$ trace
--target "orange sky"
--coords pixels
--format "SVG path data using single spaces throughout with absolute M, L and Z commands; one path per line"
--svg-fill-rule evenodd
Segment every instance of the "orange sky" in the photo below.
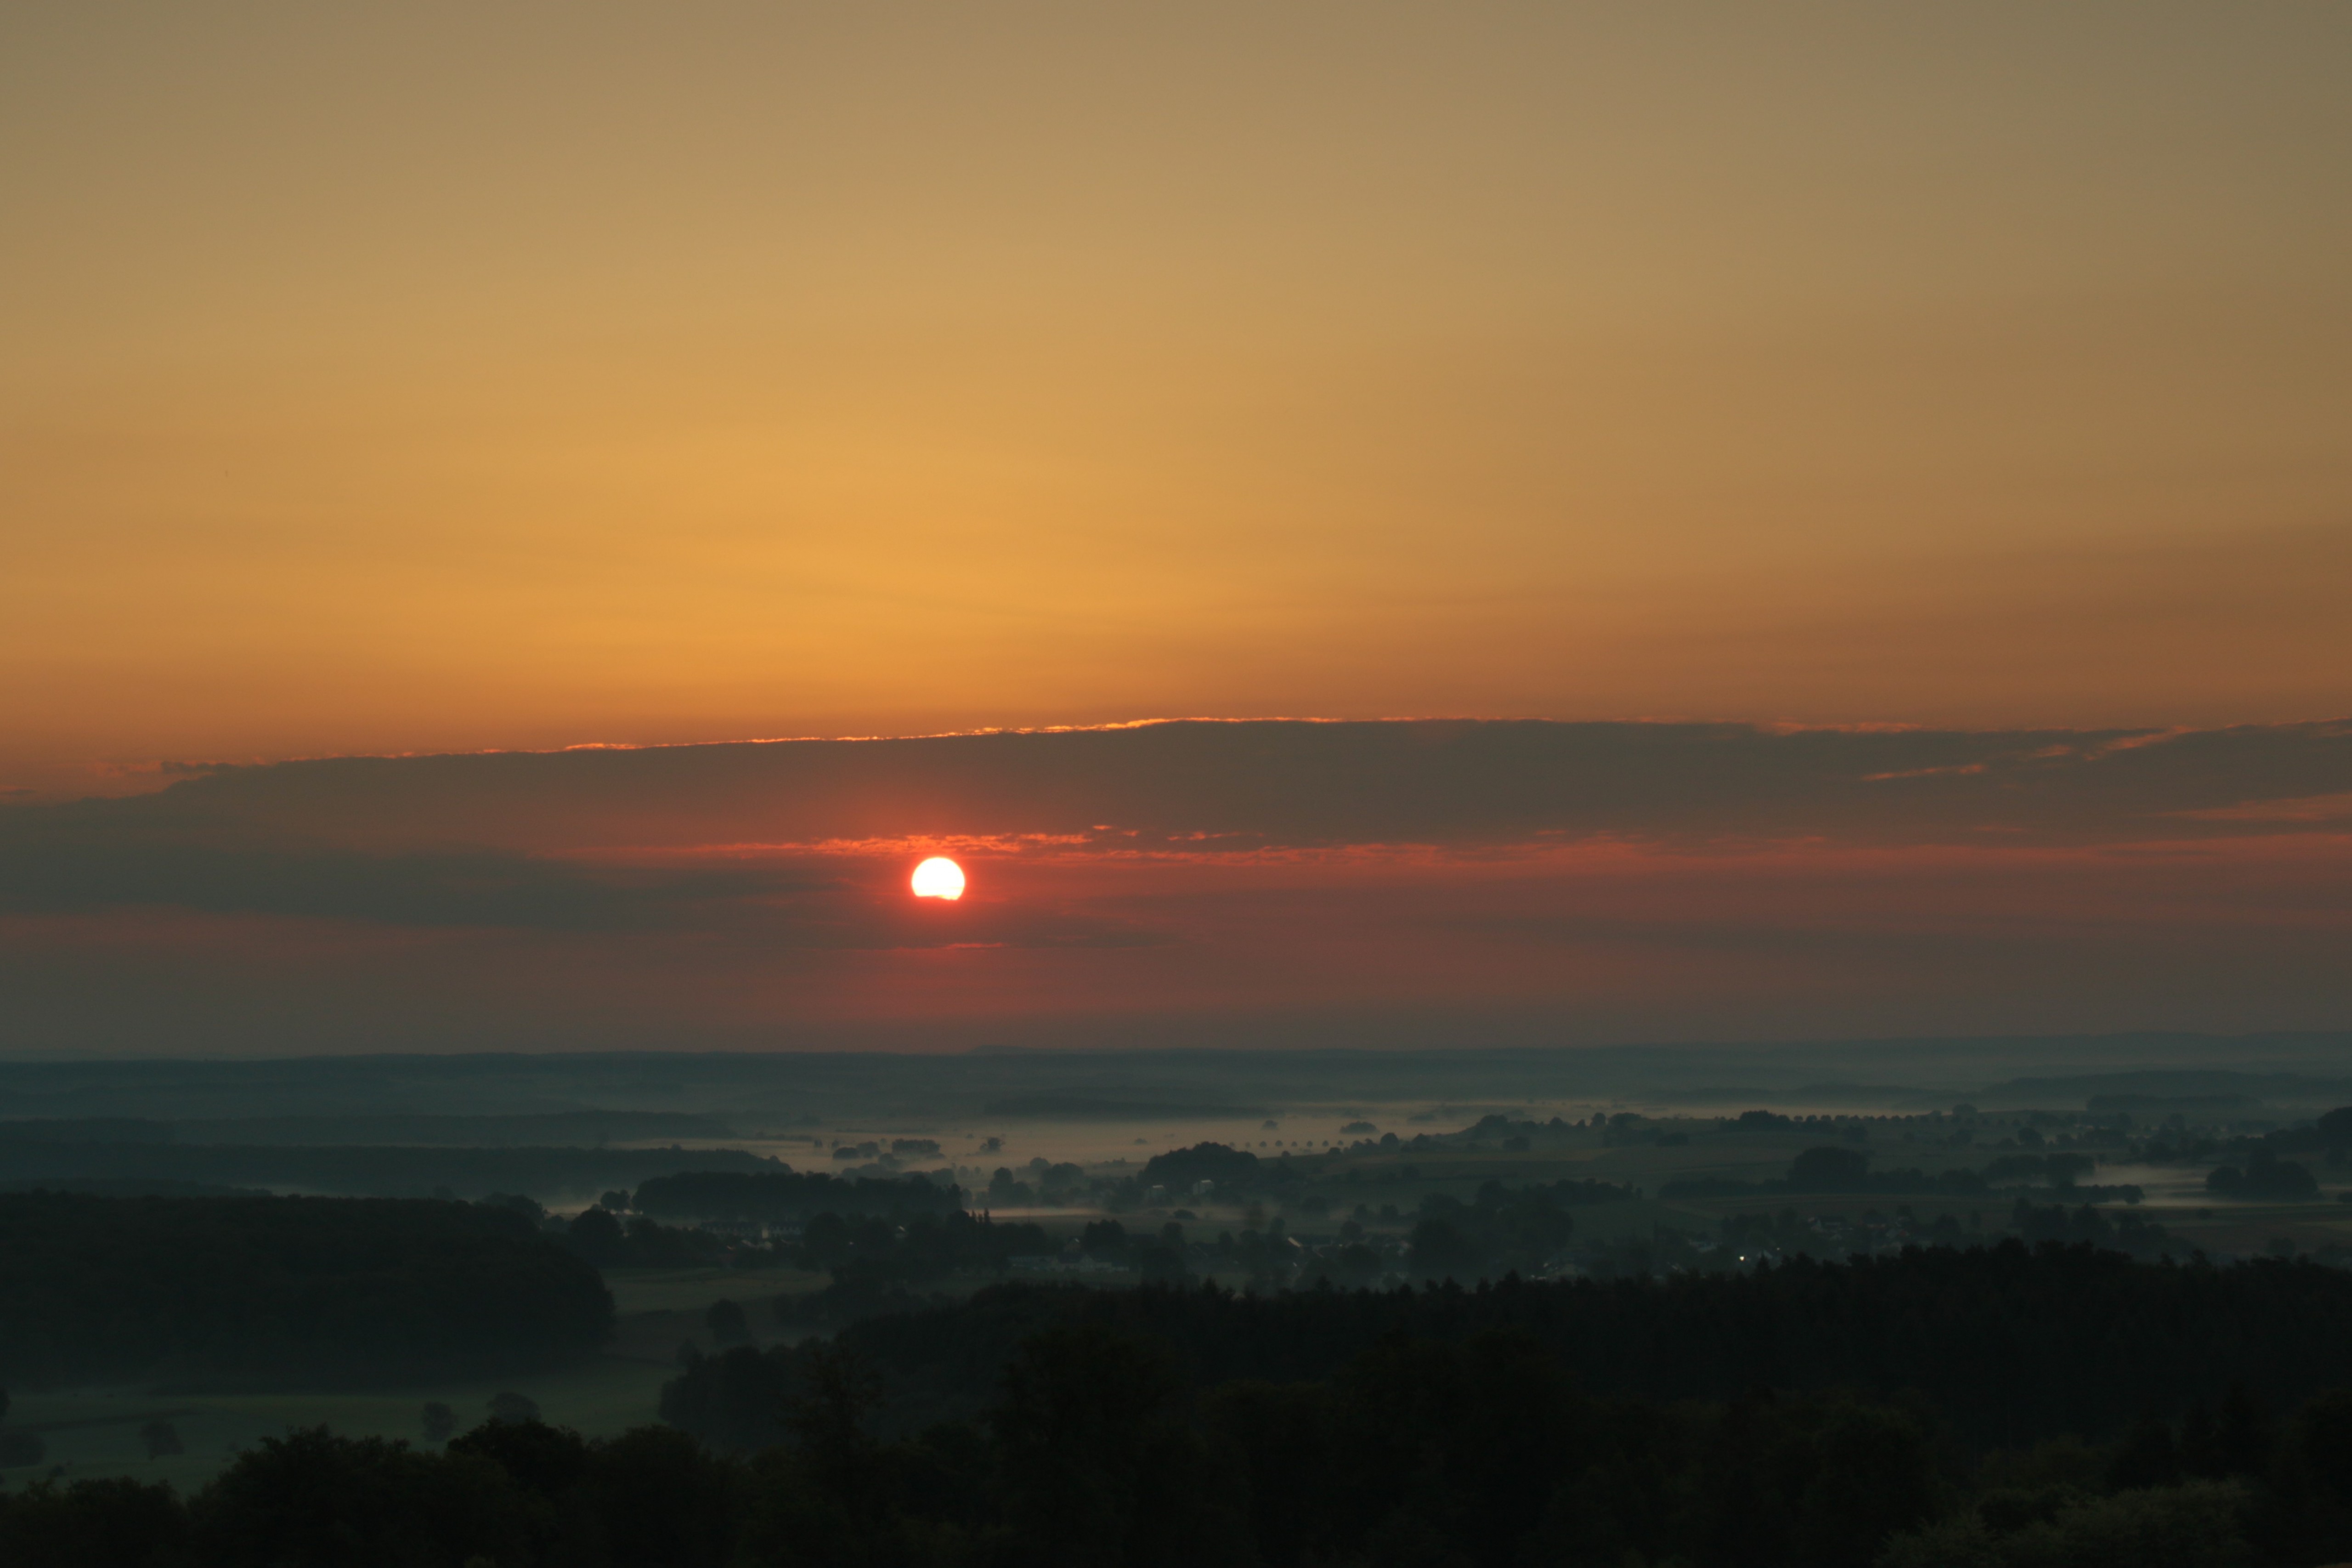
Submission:
M 742 1044 L 1224 1037 L 1445 1041 L 2346 1025 L 2352 703 L 2352 8 L 2128 3 L 1503 5 L 292 5 L 14 6 L 0 22 L 0 1049 L 409 1048 L 419 1044 Z M 1163 716 L 1713 721 L 1723 729 L 1210 726 L 873 747 L 721 748 L 436 761 L 429 753 L 1101 725 Z M 976 872 L 957 942 L 900 899 L 905 856 L 953 841 Z M 415 761 L 191 772 L 189 764 L 373 756 Z
M 13 7 L 0 20 L 0 788 L 72 795 L 158 760 L 940 730 L 1187 714 L 1476 714 L 2105 725 L 2305 719 L 2352 710 L 2344 584 L 2352 571 L 2352 17 L 2339 8 L 2135 5 L 1508 6 L 792 6 Z

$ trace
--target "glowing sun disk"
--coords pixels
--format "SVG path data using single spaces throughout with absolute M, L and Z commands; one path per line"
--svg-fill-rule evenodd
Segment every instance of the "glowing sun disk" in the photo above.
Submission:
M 915 897 L 958 900 L 965 891 L 966 877 L 961 867 L 952 859 L 937 857 L 923 860 L 914 870 L 910 882 Z

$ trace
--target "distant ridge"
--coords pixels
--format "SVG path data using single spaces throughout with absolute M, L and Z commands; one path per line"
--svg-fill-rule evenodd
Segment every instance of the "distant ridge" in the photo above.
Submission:
M 1987 1106 L 2049 1107 L 2077 1102 L 2091 1110 L 2192 1110 L 2284 1103 L 2352 1102 L 2352 1077 L 2327 1078 L 2285 1073 L 2252 1073 L 2221 1069 L 2129 1069 L 2119 1072 L 2017 1079 L 1987 1087 L 1976 1097 Z
M 738 1132 L 718 1115 L 678 1111 L 581 1110 L 538 1114 L 490 1115 L 409 1113 L 288 1115 L 204 1118 L 177 1121 L 123 1118 L 0 1118 L 0 1140 L 50 1142 L 166 1142 L 214 1146 L 590 1147 L 610 1142 L 648 1142 L 657 1140 L 738 1138 Z

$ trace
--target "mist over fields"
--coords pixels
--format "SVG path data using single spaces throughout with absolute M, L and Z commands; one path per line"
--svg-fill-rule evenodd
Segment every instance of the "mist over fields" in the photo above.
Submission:
M 224 1565 L 301 1540 L 329 1497 L 422 1563 L 492 1547 L 520 1561 L 998 1563 L 1045 1542 L 1105 1562 L 1157 1561 L 1140 1539 L 1303 1566 L 1417 1536 L 1474 1563 L 1589 1545 L 1736 1564 L 1759 1552 L 1860 1565 L 2092 1561 L 2152 1531 L 2210 1562 L 2317 1563 L 2340 1537 L 2336 1384 L 2351 1382 L 2352 1080 L 2341 1036 L 2173 1036 L 1537 1051 L 361 1058 L 0 1063 L 0 1537 L 27 1563 L 67 1562 L 102 1529 L 129 1550 Z M 656 1493 L 619 1483 L 646 1466 L 673 1479 Z

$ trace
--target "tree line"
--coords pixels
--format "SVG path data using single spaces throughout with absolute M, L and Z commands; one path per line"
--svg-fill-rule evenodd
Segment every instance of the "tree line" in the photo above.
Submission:
M 313 1430 L 260 1443 L 191 1499 L 128 1480 L 0 1491 L 0 1558 L 19 1568 L 240 1568 L 277 1563 L 316 1568 L 762 1568 L 819 1563 L 827 1568 L 1176 1568 L 1213 1563 L 1270 1568 L 1524 1568 L 1529 1564 L 1683 1564 L 1696 1568 L 2309 1568 L 2352 1553 L 2352 1393 L 2326 1392 L 2281 1415 L 2242 1390 L 2169 1419 L 2148 1412 L 2110 1442 L 2072 1441 L 1973 1454 L 1954 1441 L 1931 1401 L 1843 1392 L 1751 1391 L 1704 1402 L 1595 1393 L 1532 1332 L 1489 1325 L 1453 1338 L 1388 1333 L 1311 1379 L 1198 1381 L 1179 1347 L 1103 1322 L 1069 1321 L 1026 1334 L 989 1367 L 988 1397 L 971 1416 L 895 1434 L 874 1420 L 888 1378 L 850 1347 L 814 1347 L 761 1408 L 773 1436 L 756 1449 L 732 1452 L 670 1426 L 593 1441 L 515 1413 L 430 1450 Z
M 1003 1272 L 1014 1258 L 1051 1255 L 1060 1249 L 1040 1225 L 1001 1222 L 955 1209 L 943 1215 L 918 1214 L 898 1226 L 879 1215 L 845 1216 L 827 1212 L 808 1221 L 791 1258 L 799 1268 L 830 1270 L 832 1283 L 814 1292 L 780 1295 L 772 1304 L 777 1320 L 787 1324 L 818 1326 L 840 1324 L 885 1312 L 911 1310 L 927 1303 L 919 1292 L 962 1272 Z
M 2071 1196 L 2087 1200 L 2139 1203 L 2145 1194 L 2138 1185 L 2078 1186 L 2079 1179 L 2096 1168 L 2089 1156 L 2072 1152 L 2004 1155 L 1979 1170 L 1955 1167 L 1932 1175 L 1916 1168 L 1874 1172 L 1867 1150 L 1822 1145 L 1795 1155 L 1785 1177 L 1761 1181 L 1704 1175 L 1675 1177 L 1661 1184 L 1660 1196 L 1670 1199 L 1740 1197 L 1797 1194 L 1887 1196 L 1980 1197 L 1993 1192 L 1995 1182 L 2043 1182 Z
M 986 1401 L 994 1372 L 1022 1340 L 1048 1327 L 1089 1324 L 1167 1343 L 1191 1383 L 1318 1381 L 1390 1336 L 1454 1342 L 1487 1329 L 1528 1333 L 1590 1391 L 1669 1399 L 1729 1399 L 1753 1388 L 1911 1390 L 1932 1401 L 1954 1433 L 1975 1446 L 2018 1445 L 2068 1432 L 2096 1437 L 2124 1429 L 2150 1398 L 2217 1401 L 2233 1384 L 2282 1406 L 2319 1386 L 2352 1386 L 2352 1274 L 2304 1261 L 2146 1263 L 2086 1246 L 2009 1240 L 1980 1249 L 1925 1248 L 1836 1263 L 1801 1258 L 1734 1273 L 1348 1291 L 1324 1288 L 1252 1295 L 1207 1287 L 1107 1290 L 1017 1281 L 986 1288 L 961 1302 L 874 1317 L 842 1329 L 835 1341 L 877 1369 L 891 1391 L 879 1417 L 896 1430 L 973 1415 Z M 782 1346 L 713 1359 L 684 1373 L 664 1397 L 667 1417 L 719 1443 L 759 1447 L 775 1434 L 735 1429 L 698 1413 L 751 1410 L 793 1385 L 798 1350 Z
M 153 1198 L 34 1193 L 0 1196 L 0 1381 L 21 1387 L 111 1380 L 199 1376 L 336 1384 L 494 1374 L 562 1364 L 593 1353 L 612 1332 L 614 1301 L 596 1270 L 513 1211 L 459 1203 L 362 1198 L 258 1197 Z

